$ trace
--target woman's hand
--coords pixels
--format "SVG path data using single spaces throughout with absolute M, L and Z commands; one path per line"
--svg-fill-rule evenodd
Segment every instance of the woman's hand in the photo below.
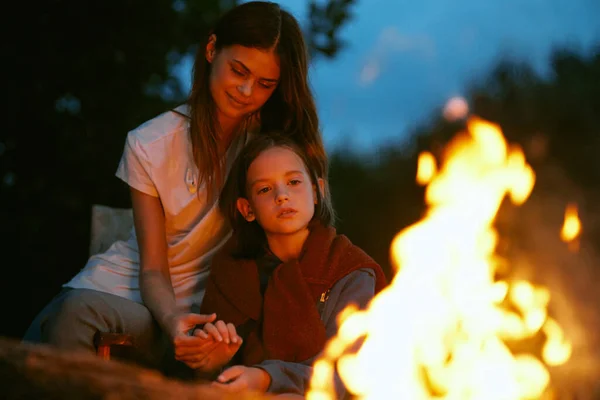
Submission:
M 223 389 L 232 392 L 251 390 L 262 392 L 266 392 L 271 382 L 271 377 L 267 372 L 259 368 L 237 365 L 227 369 L 218 376 L 217 381 L 212 383 L 212 385 Z
M 176 359 L 185 363 L 191 368 L 207 373 L 213 372 L 225 366 L 232 358 L 239 349 L 242 343 L 242 338 L 238 336 L 234 324 L 226 324 L 222 321 L 218 321 L 214 324 L 210 323 L 206 323 L 202 329 L 195 329 L 193 336 L 181 340 L 181 344 L 176 350 Z
M 190 336 L 190 333 L 197 325 L 212 322 L 216 318 L 216 314 L 207 315 L 192 313 L 176 314 L 168 319 L 168 333 L 174 349 L 176 360 L 191 354 L 195 354 L 197 348 L 203 346 L 203 340 L 197 337 Z
M 176 347 L 177 341 L 183 338 L 189 338 L 192 331 L 197 325 L 200 325 L 213 322 L 216 318 L 216 314 L 204 315 L 206 314 L 188 313 L 174 315 L 171 319 L 169 325 L 169 331 L 170 337 Z

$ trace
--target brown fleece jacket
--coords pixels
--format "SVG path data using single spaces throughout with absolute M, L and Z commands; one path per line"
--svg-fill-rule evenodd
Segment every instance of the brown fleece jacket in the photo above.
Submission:
M 256 260 L 234 258 L 231 251 L 235 246 L 233 237 L 219 252 L 213 260 L 205 295 L 201 308 L 202 313 L 216 313 L 218 319 L 235 324 L 244 340 L 239 361 L 245 365 L 254 365 L 266 359 L 300 362 L 314 356 L 323 349 L 326 341 L 325 329 L 316 306 L 322 294 L 332 287 L 338 280 L 357 269 L 366 268 L 374 270 L 376 278 L 376 294 L 388 284 L 382 270 L 375 261 L 343 235 L 337 235 L 335 229 L 317 224 L 312 227 L 299 259 L 283 263 L 276 267 L 270 277 L 263 297 L 260 289 L 259 274 Z

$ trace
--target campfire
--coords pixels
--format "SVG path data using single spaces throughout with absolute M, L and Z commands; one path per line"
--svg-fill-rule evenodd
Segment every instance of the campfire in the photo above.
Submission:
M 506 261 L 496 253 L 499 236 L 493 225 L 501 204 L 507 198 L 516 205 L 524 203 L 532 192 L 535 176 L 519 146 L 507 144 L 499 126 L 475 117 L 467 119 L 467 130 L 454 138 L 445 149 L 438 168 L 436 158 L 430 153 L 422 153 L 418 160 L 417 183 L 426 186 L 427 212 L 420 221 L 400 232 L 391 243 L 391 256 L 396 270 L 394 278 L 388 287 L 373 299 L 365 311 L 350 307 L 339 316 L 340 326 L 337 335 L 328 342 L 321 358 L 316 361 L 307 400 L 335 399 L 334 374 L 336 368 L 346 388 L 358 399 L 536 399 L 542 397 L 550 384 L 549 368 L 565 363 L 571 355 L 571 344 L 558 323 L 547 311 L 552 297 L 548 289 L 525 280 L 509 279 L 498 271 L 507 271 Z M 561 238 L 574 248 L 581 228 L 575 204 L 567 207 Z M 519 346 L 519 342 L 531 342 L 533 337 L 542 338 L 540 351 L 527 351 L 528 346 Z

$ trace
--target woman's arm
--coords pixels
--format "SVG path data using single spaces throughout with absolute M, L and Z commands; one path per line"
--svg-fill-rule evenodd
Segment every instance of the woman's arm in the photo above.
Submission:
M 175 297 L 170 277 L 168 261 L 164 211 L 160 199 L 131 188 L 131 194 L 135 229 L 138 243 L 140 258 L 140 288 L 143 301 L 159 324 L 173 339 L 174 333 L 175 318 L 178 313 Z
M 173 344 L 175 352 L 175 358 L 190 365 L 186 357 L 193 355 L 206 355 L 200 350 L 204 341 L 200 338 L 187 335 L 196 325 L 214 321 L 215 315 L 203 315 L 192 313 L 184 313 L 178 310 L 175 296 L 171 281 L 168 261 L 164 211 L 160 199 L 131 188 L 134 221 L 140 256 L 140 288 L 143 301 L 161 327 L 169 336 Z

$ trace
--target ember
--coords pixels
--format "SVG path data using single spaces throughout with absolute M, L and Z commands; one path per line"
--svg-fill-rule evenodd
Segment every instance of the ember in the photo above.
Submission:
M 565 242 L 569 243 L 569 248 L 573 251 L 577 251 L 579 248 L 577 240 L 580 234 L 581 230 L 581 224 L 578 215 L 577 205 L 573 204 L 569 204 L 566 209 L 564 223 L 560 235 L 561 239 Z

